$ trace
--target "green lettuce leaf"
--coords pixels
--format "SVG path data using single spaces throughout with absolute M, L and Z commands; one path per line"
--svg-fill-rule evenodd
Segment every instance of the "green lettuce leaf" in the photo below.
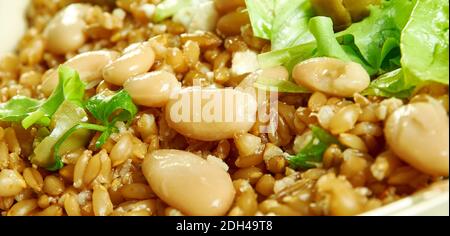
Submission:
M 156 22 L 160 22 L 166 19 L 171 17 L 178 12 L 184 8 L 191 6 L 192 2 L 192 0 L 164 0 L 164 1 L 157 5 L 155 11 L 155 15 L 154 13 L 153 20 Z
M 369 17 L 358 23 L 353 24 L 344 31 L 338 33 L 337 38 L 348 35 L 353 35 L 354 43 L 361 53 L 363 57 L 373 68 L 380 69 L 382 66 L 384 61 L 392 58 L 387 58 L 387 57 L 391 51 L 397 49 L 397 53 L 391 56 L 400 58 L 400 39 L 401 33 L 408 21 L 415 4 L 416 0 L 397 0 L 393 1 L 384 1 L 381 6 L 370 6 L 371 11 Z
M 253 30 L 254 35 L 257 37 L 269 40 L 271 40 L 272 31 L 275 14 L 275 0 L 246 0 L 246 4 Z
M 397 69 L 397 70 L 387 73 L 383 75 L 377 79 L 373 81 L 367 89 L 363 91 L 362 95 L 367 95 L 385 97 L 394 97 L 398 98 L 403 99 L 409 98 L 412 94 L 416 86 L 407 85 L 402 69 Z
M 401 41 L 401 49 L 403 56 L 401 61 L 406 78 L 407 84 L 414 85 L 420 85 L 431 81 L 449 85 L 449 2 L 446 0 L 419 0 L 412 13 L 410 20 L 403 31 Z
M 312 33 L 316 39 L 317 51 L 314 57 L 331 57 L 339 59 L 346 61 L 350 61 L 350 57 L 348 56 L 346 52 L 338 42 L 334 35 L 332 18 L 319 16 L 311 19 L 309 23 L 309 28 Z
M 258 55 L 258 61 L 261 67 L 265 68 L 276 67 L 274 66 L 284 65 L 288 70 L 292 70 L 296 63 L 312 58 L 315 54 L 316 50 L 316 42 L 310 42 L 312 43 L 303 44 L 293 47 L 280 50 L 273 51 L 261 54 Z
M 401 0 L 389 1 L 385 0 L 381 6 L 370 6 L 371 12 L 369 16 L 360 22 L 352 24 L 349 28 L 334 35 L 338 42 L 337 45 L 333 38 L 329 22 L 321 18 L 314 17 L 312 21 L 309 25 L 309 32 L 313 33 L 315 41 L 302 44 L 280 50 L 274 50 L 259 56 L 260 65 L 264 68 L 273 66 L 284 65 L 289 69 L 301 61 L 320 56 L 329 56 L 343 59 L 348 58 L 353 61 L 360 64 L 367 70 L 370 75 L 379 75 L 399 68 L 401 55 L 400 50 L 400 39 L 402 31 L 409 19 L 416 0 Z
M 449 43 L 448 39 L 449 33 L 448 2 L 441 0 L 436 1 L 424 0 L 418 0 L 404 29 L 401 38 L 401 54 L 402 52 L 401 64 L 402 68 L 383 75 L 379 78 L 373 81 L 368 89 L 362 94 L 386 97 L 409 98 L 417 87 L 432 82 L 436 82 L 449 85 L 449 63 L 448 59 L 449 51 Z M 392 60 L 388 63 L 395 65 L 400 65 L 400 60 Z
M 80 80 L 79 74 L 74 70 L 66 66 L 60 66 L 58 70 L 59 76 L 59 82 L 57 87 L 50 96 L 38 109 L 22 120 L 22 126 L 27 129 L 40 120 L 47 117 L 49 121 L 52 116 L 58 109 L 61 104 L 65 101 L 69 101 L 80 106 L 82 106 L 84 96 L 85 92 L 85 86 L 84 82 Z
M 314 36 L 316 40 L 316 47 L 317 47 L 315 55 L 312 57 L 331 57 L 339 59 L 346 61 L 352 61 L 361 64 L 367 71 L 371 75 L 377 74 L 377 70 L 372 67 L 363 57 L 356 45 L 354 44 L 353 37 L 349 36 L 343 37 L 342 41 L 342 46 L 334 36 L 333 25 L 331 18 L 327 17 L 315 17 L 310 20 L 309 27 Z
M 308 23 L 310 18 L 314 16 L 314 13 L 309 0 L 246 0 L 246 3 L 252 26 L 255 36 L 266 39 L 271 41 L 272 50 L 280 50 L 298 45 L 303 43 L 312 41 L 314 39 L 308 29 Z
M 309 0 L 277 0 L 275 6 L 275 10 L 277 14 L 273 22 L 272 35 L 271 39 L 272 45 L 272 49 L 275 50 L 282 49 L 298 45 L 306 42 L 310 42 L 314 40 L 312 35 L 308 29 L 308 23 L 310 18 L 314 16 L 314 12 L 312 8 Z

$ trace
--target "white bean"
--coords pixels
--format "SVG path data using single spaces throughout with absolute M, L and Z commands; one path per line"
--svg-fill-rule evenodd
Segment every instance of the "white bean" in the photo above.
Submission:
M 125 90 L 128 91 L 134 102 L 139 105 L 150 107 L 161 107 L 166 105 L 169 100 L 172 93 L 175 93 L 181 89 L 181 85 L 173 74 L 165 71 L 156 71 L 137 76 L 132 78 L 126 81 L 124 85 Z
M 83 19 L 83 17 L 89 6 L 82 4 L 71 4 L 63 10 L 56 15 L 49 23 L 46 27 L 44 31 L 44 36 L 47 41 L 47 49 L 51 52 L 57 54 L 63 54 L 74 51 L 80 48 L 86 41 L 86 36 L 83 30 L 86 28 L 86 24 Z
M 122 86 L 129 78 L 148 72 L 152 66 L 154 62 L 155 58 L 155 54 L 150 44 L 145 42 L 146 43 L 139 43 L 131 45 L 123 51 L 123 55 L 112 62 L 105 67 L 103 71 L 103 76 L 106 81 L 115 85 Z
M 226 214 L 230 207 L 233 201 L 235 193 L 231 178 L 228 173 L 219 167 L 219 166 L 205 160 L 200 157 L 189 152 L 176 150 L 159 150 L 153 152 L 146 156 L 142 166 L 144 174 L 151 187 L 160 198 L 171 206 L 179 210 L 188 215 L 218 216 Z
M 251 95 L 237 90 L 227 89 L 190 88 L 181 90 L 178 97 L 169 101 L 165 110 L 165 116 L 169 126 L 181 134 L 190 138 L 205 141 L 215 141 L 233 138 L 233 134 L 249 132 L 256 120 L 257 104 L 255 98 Z
M 445 110 L 437 101 L 432 102 L 422 102 L 409 104 L 398 109 L 388 118 L 384 129 L 386 140 L 393 152 L 403 160 L 422 172 L 435 176 L 449 176 L 449 119 Z
M 322 92 L 332 96 L 347 97 L 351 97 L 356 93 L 361 92 L 369 86 L 370 82 L 370 77 L 366 70 L 358 63 L 350 62 L 346 62 L 338 59 L 330 58 L 314 58 L 297 64 L 293 71 L 293 77 L 296 83 L 315 92 Z
M 94 51 L 82 53 L 70 59 L 63 64 L 77 71 L 80 75 L 80 79 L 86 82 L 88 89 L 94 87 L 100 83 L 102 79 L 102 71 L 105 66 L 110 63 L 119 56 L 118 52 L 107 50 L 102 50 L 98 51 Z M 58 84 L 58 70 L 52 70 L 52 71 L 44 75 L 43 82 L 41 87 L 41 91 L 47 96 L 51 94 Z

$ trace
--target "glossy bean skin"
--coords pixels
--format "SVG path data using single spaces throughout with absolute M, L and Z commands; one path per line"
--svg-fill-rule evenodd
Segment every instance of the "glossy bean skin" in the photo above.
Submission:
M 106 66 L 103 70 L 103 76 L 105 80 L 110 83 L 115 85 L 122 86 L 129 78 L 148 72 L 152 66 L 154 62 L 155 58 L 155 54 L 149 43 L 137 43 L 131 45 L 124 50 L 123 55 L 118 58 Z
M 226 214 L 234 199 L 235 191 L 229 174 L 218 166 L 207 161 L 189 152 L 174 150 L 158 150 L 147 155 L 143 163 L 143 172 L 152 189 L 162 199 L 171 206 L 183 212 L 184 214 L 197 216 L 201 215 L 218 216 Z
M 442 106 L 436 102 L 419 102 L 404 106 L 396 110 L 388 119 L 384 129 L 386 140 L 393 152 L 401 159 L 422 172 L 435 176 L 449 176 L 449 119 L 446 112 Z
M 64 65 L 76 70 L 79 74 L 81 79 L 87 83 L 87 89 L 96 86 L 102 79 L 102 71 L 104 67 L 110 63 L 119 56 L 119 52 L 108 50 L 100 50 L 98 51 L 93 51 L 80 54 L 70 59 L 64 63 Z M 46 96 L 50 95 L 56 87 L 59 81 L 58 78 L 58 70 L 54 70 L 44 75 L 41 90 Z
M 359 64 L 352 62 L 346 62 L 338 59 L 322 57 L 324 58 L 313 58 L 300 63 L 295 66 L 292 76 L 297 84 L 315 92 L 321 92 L 329 95 L 341 97 L 351 97 L 356 93 L 361 92 L 369 86 L 370 82 L 370 77 L 366 70 Z
M 175 93 L 181 89 L 181 84 L 173 74 L 165 71 L 156 71 L 137 76 L 132 78 L 126 81 L 124 85 L 125 90 L 128 91 L 134 102 L 139 105 L 150 107 L 162 107 L 166 105 L 169 100 L 172 93 Z
M 47 41 L 47 49 L 51 52 L 57 54 L 63 54 L 74 51 L 80 48 L 86 41 L 86 36 L 83 30 L 86 28 L 86 24 L 83 19 L 85 13 L 89 7 L 83 4 L 72 4 L 67 7 L 62 11 L 55 16 L 46 27 L 44 31 L 44 36 Z
M 233 138 L 233 134 L 249 132 L 256 120 L 257 104 L 255 98 L 251 95 L 237 90 L 227 89 L 208 89 L 190 88 L 181 90 L 178 97 L 169 101 L 165 110 L 165 116 L 169 126 L 178 132 L 190 138 L 205 141 L 216 141 Z

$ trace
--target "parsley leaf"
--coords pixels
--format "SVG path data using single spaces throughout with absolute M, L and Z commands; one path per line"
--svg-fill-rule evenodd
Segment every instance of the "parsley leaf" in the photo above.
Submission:
M 339 141 L 333 136 L 321 128 L 317 126 L 310 126 L 312 134 L 311 139 L 308 143 L 297 155 L 288 157 L 288 162 L 292 168 L 297 169 L 308 169 L 317 167 L 321 165 L 323 159 L 323 155 L 329 146 L 333 144 L 339 144 Z
M 106 92 L 100 93 L 88 100 L 85 106 L 88 111 L 107 128 L 99 138 L 96 144 L 97 148 L 101 147 L 107 140 L 110 135 L 115 129 L 114 124 L 119 121 L 123 121 L 130 122 L 136 114 L 138 110 L 136 106 L 133 102 L 131 97 L 126 90 L 122 90 L 115 94 L 111 95 Z

